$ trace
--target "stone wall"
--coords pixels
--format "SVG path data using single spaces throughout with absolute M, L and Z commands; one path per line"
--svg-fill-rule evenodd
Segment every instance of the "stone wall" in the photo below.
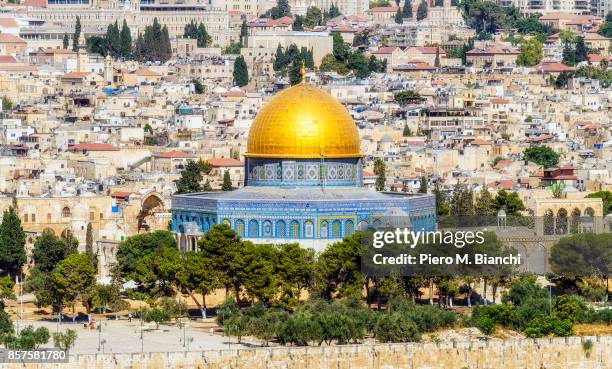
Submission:
M 12 369 L 35 368 L 39 369 L 48 368 L 93 369 L 109 368 L 152 369 L 176 369 L 199 368 L 221 369 L 232 368 L 263 369 L 272 368 L 277 369 L 398 369 L 402 368 L 419 369 L 508 368 L 515 369 L 564 369 L 569 368 L 592 369 L 612 369 L 612 335 L 602 337 L 581 337 L 509 340 L 503 341 L 478 341 L 438 344 L 392 344 L 354 345 L 323 347 L 287 347 L 219 350 L 215 351 L 136 354 L 72 355 L 69 364 L 61 365 L 37 365 L 31 364 L 2 366 Z M 583 347 L 583 341 L 588 339 L 594 343 L 588 352 Z

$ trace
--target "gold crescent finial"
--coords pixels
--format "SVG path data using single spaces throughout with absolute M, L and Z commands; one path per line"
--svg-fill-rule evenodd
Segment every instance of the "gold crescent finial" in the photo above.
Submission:
M 302 60 L 301 73 L 301 82 L 303 83 L 305 82 L 306 72 L 305 62 L 306 61 Z

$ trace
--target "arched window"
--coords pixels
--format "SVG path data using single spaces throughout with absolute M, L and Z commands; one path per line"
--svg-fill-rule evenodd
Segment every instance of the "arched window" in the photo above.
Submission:
M 342 236 L 341 233 L 341 223 L 339 220 L 335 220 L 332 224 L 332 237 L 335 238 L 339 238 Z
M 276 230 L 275 234 L 276 238 L 285 238 L 287 237 L 286 230 L 286 225 L 284 221 L 280 220 L 276 222 Z
M 235 223 L 235 231 L 239 237 L 244 237 L 245 233 L 245 224 L 243 220 L 236 220 Z
M 295 220 L 291 222 L 290 227 L 290 238 L 299 238 L 299 223 Z
M 71 212 L 69 207 L 64 207 L 62 210 L 62 217 L 69 217 L 71 216 Z
M 364 231 L 368 229 L 368 223 L 364 220 L 362 220 L 362 221 L 358 223 L 358 230 L 360 230 Z
M 263 229 L 262 229 L 264 237 L 271 237 L 272 235 L 272 224 L 270 221 L 266 220 L 263 224 Z
M 314 226 L 312 221 L 309 220 L 305 222 L 304 230 L 304 234 L 306 238 L 313 238 L 314 236 Z
M 320 224 L 320 238 L 328 238 L 329 234 L 329 225 L 328 221 L 322 221 Z
M 259 237 L 259 222 L 256 220 L 250 220 L 249 223 L 249 227 L 248 231 L 249 233 L 249 237 Z
M 345 223 L 345 236 L 348 236 L 353 234 L 354 232 L 354 224 L 352 220 L 347 220 Z

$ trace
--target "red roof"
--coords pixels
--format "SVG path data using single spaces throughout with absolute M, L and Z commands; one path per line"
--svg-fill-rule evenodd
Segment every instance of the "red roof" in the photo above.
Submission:
M 17 63 L 17 61 L 15 57 L 14 56 L 6 55 L 0 55 L 0 63 Z
M 0 43 L 21 43 L 25 44 L 27 42 L 26 41 L 18 37 L 11 34 L 5 33 L 0 33 Z
M 25 0 L 20 4 L 23 6 L 33 7 L 42 8 L 46 8 L 48 4 L 47 0 Z
M 207 160 L 208 163 L 214 167 L 241 167 L 245 164 L 239 160 L 231 158 L 212 158 Z
M 3 27 L 18 27 L 18 24 L 14 18 L 0 18 L 0 26 Z
M 159 158 L 189 158 L 193 157 L 192 155 L 183 151 L 177 150 L 172 150 L 174 151 L 163 152 L 165 153 L 160 153 L 156 155 Z
M 375 51 L 371 53 L 375 54 L 391 54 L 398 48 L 396 47 L 391 47 L 387 46 L 385 47 L 380 47 Z
M 439 55 L 442 56 L 446 56 L 445 50 L 441 48 L 433 47 L 414 47 L 422 54 L 426 54 L 435 55 L 439 50 Z
M 292 25 L 295 20 L 290 17 L 286 16 L 275 20 L 273 19 L 264 18 L 260 18 L 252 20 L 247 23 L 249 27 L 286 27 Z
M 495 181 L 490 183 L 489 183 L 488 187 L 498 189 L 508 190 L 512 190 L 516 184 L 516 181 L 511 179 L 506 179 L 504 180 Z
M 528 141 L 533 142 L 541 142 L 551 140 L 555 138 L 555 136 L 549 135 L 540 135 L 542 136 L 538 136 L 530 138 Z
M 500 159 L 494 167 L 494 168 L 498 170 L 503 168 L 511 164 L 512 162 L 511 160 L 503 159 L 501 161 Z
M 112 193 L 111 192 L 110 196 L 116 198 L 126 198 L 135 192 L 119 191 L 117 191 Z
M 547 61 L 545 61 L 535 66 L 534 68 L 537 72 L 544 73 L 555 73 L 575 71 L 576 69 L 573 67 L 567 66 L 557 62 Z
M 477 146 L 484 145 L 490 145 L 492 144 L 488 141 L 481 139 L 476 139 L 471 142 L 471 145 Z
M 599 63 L 603 60 L 605 59 L 609 59 L 605 57 L 600 54 L 588 54 L 588 58 L 590 63 Z
M 111 144 L 101 143 L 89 143 L 85 142 L 74 145 L 70 145 L 68 150 L 73 152 L 80 151 L 118 151 L 120 150 Z

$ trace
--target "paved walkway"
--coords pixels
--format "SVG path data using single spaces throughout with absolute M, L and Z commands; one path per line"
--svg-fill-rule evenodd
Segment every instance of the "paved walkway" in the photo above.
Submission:
M 209 331 L 210 324 L 206 324 L 201 321 L 188 321 L 184 329 L 174 325 L 160 325 L 157 331 L 154 323 L 145 323 L 141 341 L 141 323 L 139 319 L 134 319 L 130 322 L 123 320 L 116 321 L 114 320 L 102 321 L 102 331 L 85 329 L 82 323 L 64 323 L 58 326 L 57 322 L 45 321 L 20 321 L 20 328 L 30 325 L 35 327 L 44 326 L 48 328 L 51 334 L 58 331 L 62 332 L 69 328 L 77 331 L 77 340 L 74 348 L 69 351 L 78 354 L 103 352 L 110 353 L 124 353 L 155 352 L 183 351 L 224 349 L 228 348 L 247 347 L 251 345 L 241 344 L 237 346 L 236 338 L 229 339 L 217 332 L 211 335 Z M 52 337 L 44 347 L 53 347 Z M 185 345 L 183 337 L 187 338 Z M 105 340 L 104 344 L 98 344 Z

